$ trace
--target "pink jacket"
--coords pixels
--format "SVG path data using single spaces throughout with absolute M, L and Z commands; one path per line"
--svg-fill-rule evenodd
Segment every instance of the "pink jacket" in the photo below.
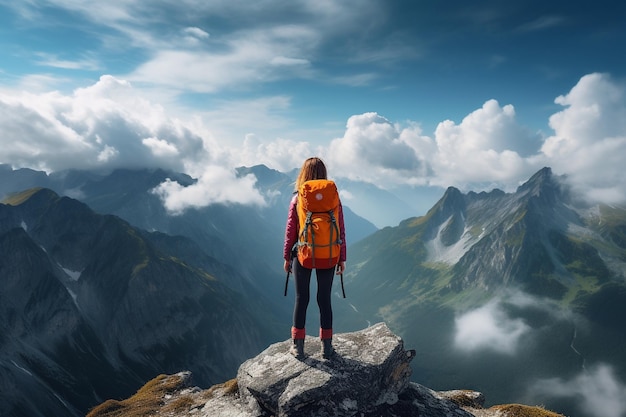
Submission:
M 291 199 L 286 225 L 283 252 L 283 256 L 284 260 L 290 260 L 291 256 L 291 251 L 298 238 L 299 230 L 299 224 L 296 206 L 297 200 L 297 194 Z M 339 261 L 343 263 L 346 259 L 346 247 L 345 230 L 342 206 L 340 201 L 339 205 L 338 216 L 338 222 L 340 233 L 341 244 Z

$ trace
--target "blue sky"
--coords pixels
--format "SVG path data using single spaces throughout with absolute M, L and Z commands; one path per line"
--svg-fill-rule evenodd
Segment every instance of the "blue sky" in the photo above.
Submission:
M 195 189 L 183 189 L 175 183 L 165 183 L 160 190 L 172 210 L 219 201 L 262 203 L 264 197 L 254 190 L 254 178 L 236 179 L 232 168 L 263 163 L 282 172 L 298 167 L 307 156 L 320 155 L 326 160 L 332 177 L 370 182 L 395 192 L 439 190 L 451 185 L 466 191 L 500 188 L 510 191 L 543 166 L 570 177 L 573 184 L 591 198 L 612 203 L 625 201 L 626 174 L 622 168 L 626 149 L 626 83 L 623 47 L 626 42 L 626 6 L 620 2 L 534 1 L 382 1 L 370 0 L 152 1 L 0 0 L 0 163 L 51 171 L 73 168 L 161 167 L 184 171 L 199 179 Z

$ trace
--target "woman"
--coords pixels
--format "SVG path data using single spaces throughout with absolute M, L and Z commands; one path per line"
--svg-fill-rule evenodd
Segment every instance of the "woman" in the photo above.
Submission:
M 286 225 L 283 254 L 285 272 L 289 272 L 292 267 L 292 251 L 299 235 L 299 225 L 297 209 L 297 191 L 305 181 L 327 179 L 326 167 L 320 158 L 312 157 L 304 162 L 295 184 L 296 194 L 291 201 Z M 293 262 L 293 268 L 296 293 L 291 333 L 293 342 L 290 352 L 298 358 L 304 358 L 304 349 L 306 312 L 310 297 L 310 282 L 312 270 L 301 265 L 295 256 Z M 317 300 L 320 312 L 320 338 L 322 342 L 322 356 L 327 359 L 333 355 L 334 351 L 332 345 L 332 319 L 331 292 L 335 267 L 334 266 L 327 269 L 316 268 L 316 276 L 318 285 Z M 336 266 L 337 274 L 343 274 L 345 268 L 346 250 L 344 220 L 341 204 L 339 202 L 338 217 L 337 221 L 339 228 L 341 242 L 339 260 Z

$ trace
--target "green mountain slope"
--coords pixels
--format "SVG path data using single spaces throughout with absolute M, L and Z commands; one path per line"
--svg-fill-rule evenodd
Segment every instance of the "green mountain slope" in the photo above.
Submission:
M 481 390 L 496 402 L 515 402 L 530 392 L 534 382 L 544 378 L 567 378 L 577 374 L 584 363 L 610 363 L 618 376 L 626 380 L 626 360 L 620 352 L 626 351 L 625 327 L 617 325 L 624 318 L 626 262 L 625 232 L 626 208 L 590 205 L 577 199 L 562 178 L 554 176 L 549 168 L 543 168 L 513 193 L 498 191 L 465 194 L 451 187 L 425 216 L 405 220 L 397 226 L 383 229 L 351 247 L 346 282 L 352 311 L 343 311 L 339 322 L 348 329 L 383 320 L 419 352 L 414 364 L 414 378 L 432 387 L 467 386 Z M 563 404 L 554 399 L 542 399 L 575 411 L 575 402 Z

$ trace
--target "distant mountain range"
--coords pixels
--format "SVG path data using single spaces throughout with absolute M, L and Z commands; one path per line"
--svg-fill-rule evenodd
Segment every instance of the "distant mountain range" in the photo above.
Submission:
M 5 165 L 0 167 L 0 197 L 32 187 L 46 187 L 59 194 L 75 198 L 99 213 L 116 215 L 141 229 L 190 238 L 201 247 L 204 253 L 236 269 L 242 278 L 242 282 L 228 282 L 232 287 L 245 294 L 251 289 L 255 289 L 249 295 L 259 292 L 268 297 L 269 304 L 278 309 L 280 317 L 290 317 L 292 307 L 285 302 L 280 289 L 283 284 L 282 253 L 283 236 L 287 213 L 297 172 L 284 174 L 261 165 L 249 168 L 239 168 L 238 173 L 242 176 L 252 173 L 257 177 L 257 186 L 264 195 L 273 196 L 266 207 L 255 207 L 232 204 L 214 204 L 205 208 L 190 209 L 179 215 L 173 216 L 167 213 L 159 197 L 151 191 L 168 178 L 186 186 L 196 181 L 187 175 L 160 170 L 117 170 L 110 173 L 98 173 L 86 171 L 63 171 L 49 174 L 28 169 L 12 170 Z M 350 231 L 347 239 L 349 245 L 378 230 L 372 223 L 354 214 L 346 204 L 344 211 L 346 226 Z
M 231 378 L 241 362 L 290 332 L 292 300 L 283 297 L 282 238 L 294 179 L 263 167 L 241 169 L 241 176 L 253 170 L 259 179 L 258 186 L 273 190 L 276 198 L 265 208 L 217 205 L 171 217 L 151 190 L 168 177 L 186 186 L 194 182 L 189 176 L 158 170 L 120 170 L 104 174 L 76 170 L 51 174 L 26 169 L 12 170 L 0 166 L 0 193 L 5 197 L 0 207 L 0 331 L 0 415 L 84 415 L 86 410 L 104 399 L 125 396 L 159 373 L 195 368 L 194 375 L 205 386 Z M 373 225 L 344 208 L 353 240 L 377 230 Z
M 82 171 L 47 173 L 0 166 L 0 262 L 0 416 L 83 415 L 88 408 L 109 398 L 124 398 L 157 374 L 191 370 L 202 387 L 231 378 L 240 363 L 273 342 L 286 339 L 291 321 L 292 295 L 283 298 L 282 241 L 286 215 L 296 173 L 282 173 L 260 166 L 238 169 L 239 175 L 254 174 L 262 194 L 274 196 L 266 208 L 219 204 L 171 217 L 151 190 L 168 177 L 186 186 L 196 181 L 188 176 L 159 170 L 120 170 L 105 174 Z M 450 187 L 425 216 L 404 218 L 397 226 L 380 229 L 350 210 L 351 200 L 345 199 L 348 242 L 347 298 L 334 301 L 336 331 L 353 331 L 382 320 L 418 354 L 413 362 L 414 380 L 438 390 L 462 387 L 483 391 L 492 402 L 534 402 L 533 386 L 544 378 L 573 378 L 586 366 L 607 362 L 621 379 L 626 381 L 626 333 L 622 321 L 626 314 L 626 209 L 580 202 L 562 180 L 545 167 L 514 193 L 498 191 L 464 194 Z M 345 188 L 360 189 L 381 206 L 395 202 L 393 196 L 359 183 Z M 540 400 L 554 410 L 576 414 L 576 401 L 548 396 Z M 314 299 L 309 307 L 311 326 L 316 327 Z

